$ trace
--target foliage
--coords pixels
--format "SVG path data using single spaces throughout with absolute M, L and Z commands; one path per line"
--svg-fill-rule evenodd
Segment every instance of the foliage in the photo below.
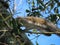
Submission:
M 59 14 L 60 12 L 59 13 L 60 3 L 59 0 L 48 0 L 46 3 L 45 0 L 34 0 L 30 4 L 29 1 L 31 1 L 31 0 L 28 0 L 28 4 L 32 5 L 32 6 L 29 8 L 30 10 L 27 9 L 26 11 L 28 13 L 27 16 L 36 16 L 39 17 L 42 16 L 42 17 L 45 16 L 42 14 L 43 12 L 45 12 L 45 14 L 49 14 L 49 15 L 47 15 L 47 17 L 45 17 L 46 18 L 53 22 L 55 21 L 56 22 L 57 19 L 59 20 L 60 19 L 60 14 Z M 49 18 L 51 18 L 50 20 Z M 54 11 L 52 12 L 52 11 Z M 33 4 L 33 5 L 32 4 Z M 42 12 L 42 13 L 41 12 Z
M 22 32 L 22 29 L 20 29 L 20 26 L 16 20 L 17 20 L 12 17 L 14 15 L 10 11 L 12 11 L 9 9 L 9 3 L 8 3 L 9 1 L 6 0 L 5 2 L 4 0 L 0 0 L 0 8 L 1 10 L 0 10 L 0 30 L 1 32 L 0 32 L 0 45 L 20 45 L 21 44 L 21 45 L 28 45 L 28 43 L 29 43 L 29 45 L 32 45 L 32 43 L 30 42 L 30 40 L 27 38 L 26 34 L 24 32 Z M 29 42 L 27 43 L 27 42 Z M 7 9 L 8 9 L 8 10 Z M 9 11 L 8 10 L 9 10 Z

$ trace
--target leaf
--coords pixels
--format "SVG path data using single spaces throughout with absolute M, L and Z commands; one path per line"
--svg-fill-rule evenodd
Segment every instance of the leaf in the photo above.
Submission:
M 59 13 L 57 6 L 56 8 L 55 6 L 54 11 L 55 13 Z
M 37 42 L 36 40 L 36 45 L 39 45 Z
M 32 8 L 32 11 L 38 10 L 38 8 L 34 8 L 36 7 Z
M 26 10 L 27 13 L 31 11 L 30 10 Z
M 58 8 L 60 6 L 60 2 L 58 2 Z
M 49 14 L 51 15 L 47 17 L 50 21 L 56 24 L 57 22 L 57 16 L 60 17 L 56 14 Z
M 33 32 L 37 32 L 37 30 L 35 29 L 33 29 Z
M 57 3 L 60 1 L 58 0 L 53 0 Z
M 32 5 L 32 7 L 35 7 L 35 3 L 34 0 L 33 0 Z
M 55 5 L 51 3 L 50 6 L 52 10 L 54 6 Z
M 42 0 L 38 0 L 38 4 L 39 2 L 44 8 L 45 6 Z
M 43 9 L 43 7 L 41 6 L 39 6 L 39 9 Z

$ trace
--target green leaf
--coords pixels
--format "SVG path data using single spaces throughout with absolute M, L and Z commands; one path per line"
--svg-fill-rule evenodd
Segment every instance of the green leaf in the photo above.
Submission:
M 58 2 L 58 6 L 60 6 L 60 2 Z
M 58 0 L 53 0 L 57 3 L 60 1 Z
M 33 0 L 32 5 L 32 7 L 35 7 L 35 3 L 34 0 Z
M 31 11 L 30 10 L 26 10 L 27 13 Z
M 56 8 L 55 6 L 54 11 L 55 13 L 59 13 L 57 6 Z
M 36 45 L 39 45 L 37 41 L 36 40 Z
M 33 29 L 33 32 L 37 32 L 37 30 L 35 29 Z

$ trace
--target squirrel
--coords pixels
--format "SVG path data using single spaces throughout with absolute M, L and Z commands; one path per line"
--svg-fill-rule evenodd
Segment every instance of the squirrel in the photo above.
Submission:
M 50 21 L 43 18 L 39 18 L 39 17 L 33 17 L 33 16 L 30 16 L 30 17 L 25 17 L 25 18 L 22 18 L 19 20 L 24 19 L 22 21 L 24 20 L 24 23 L 27 23 L 27 25 L 28 25 L 28 23 L 33 25 L 30 25 L 30 28 L 31 26 L 36 25 L 44 28 L 43 29 L 41 29 L 39 27 L 40 31 L 42 31 L 45 30 L 45 32 L 60 32 L 60 29 L 54 24 L 51 22 Z M 50 36 L 51 34 L 44 34 Z M 56 34 L 60 36 L 60 34 Z M 25 22 L 25 21 L 27 21 Z M 27 27 L 28 27 L 28 26 Z M 38 27 L 37 27 L 38 28 Z M 44 29 L 45 28 L 45 29 Z
M 29 21 L 33 21 L 31 22 L 36 23 L 39 24 L 37 23 L 43 24 L 47 23 L 46 22 L 44 19 L 36 17 L 30 16 L 32 17 L 27 17 L 25 18 Z

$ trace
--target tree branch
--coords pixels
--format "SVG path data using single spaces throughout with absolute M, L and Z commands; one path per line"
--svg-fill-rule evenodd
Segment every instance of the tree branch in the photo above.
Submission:
M 25 33 L 37 34 L 60 34 L 60 32 L 37 32 L 25 31 Z
M 9 30 L 7 30 L 0 30 L 0 32 L 5 32 Z

